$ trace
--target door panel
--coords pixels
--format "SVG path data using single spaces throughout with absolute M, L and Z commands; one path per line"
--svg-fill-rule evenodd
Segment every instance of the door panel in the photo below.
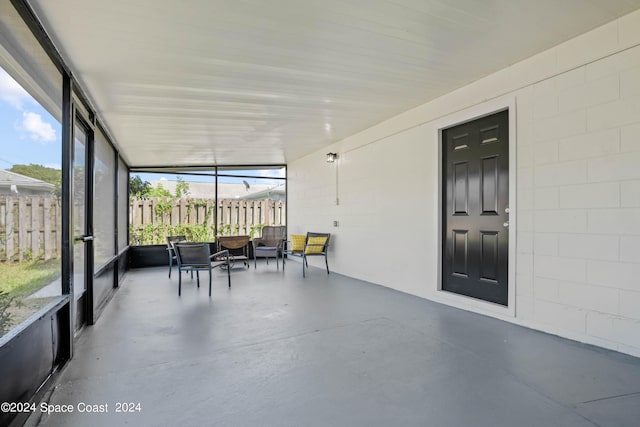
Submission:
M 454 215 L 468 215 L 469 193 L 469 187 L 468 164 L 467 162 L 462 162 L 454 165 L 454 187 L 453 191 L 454 195 L 454 210 L 453 208 Z
M 482 214 L 486 214 L 498 215 L 498 177 L 499 173 L 498 169 L 499 165 L 499 160 L 497 156 L 482 159 L 481 188 Z
M 481 270 L 480 279 L 497 282 L 499 268 L 498 261 L 498 250 L 499 245 L 498 240 L 498 233 L 483 231 L 481 234 L 481 261 L 480 259 Z
M 504 111 L 443 130 L 443 249 L 443 278 L 442 289 L 448 291 L 504 305 L 508 300 L 508 178 L 509 159 L 508 150 L 508 111 Z
M 453 245 L 454 245 L 453 252 L 453 274 L 466 277 L 468 276 L 468 235 L 467 231 L 459 230 L 454 230 Z

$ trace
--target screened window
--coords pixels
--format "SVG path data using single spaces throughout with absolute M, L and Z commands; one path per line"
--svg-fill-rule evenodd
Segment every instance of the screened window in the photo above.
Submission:
M 2 68 L 0 68 L 0 131 L 1 139 L 0 170 L 0 336 L 4 335 L 61 294 L 61 202 L 61 124 L 30 93 Z
M 251 167 L 217 168 L 207 170 L 187 170 L 141 171 L 131 174 L 130 185 L 131 200 L 130 209 L 130 244 L 135 245 L 164 244 L 167 236 L 184 235 L 190 241 L 214 241 L 219 235 L 245 235 L 258 238 L 264 225 L 286 225 L 286 170 L 284 166 L 259 168 Z
M 116 198 L 115 177 L 115 152 L 103 134 L 99 130 L 95 132 L 94 153 L 94 207 L 93 211 L 94 221 L 94 267 L 100 266 L 112 258 L 115 254 L 115 202 Z
M 122 159 L 118 159 L 118 164 L 118 251 L 125 249 L 128 243 L 128 223 L 129 201 L 127 191 L 129 175 L 128 173 L 128 169 Z

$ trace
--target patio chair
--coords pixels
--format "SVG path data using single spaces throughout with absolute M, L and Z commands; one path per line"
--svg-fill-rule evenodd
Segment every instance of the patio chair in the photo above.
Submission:
M 209 296 L 211 296 L 212 288 L 212 269 L 216 267 L 221 267 L 226 266 L 228 278 L 228 286 L 231 287 L 228 249 L 211 254 L 208 243 L 178 243 L 174 245 L 178 263 L 179 275 L 179 280 L 178 293 L 181 297 L 181 291 L 182 271 L 196 272 L 197 286 L 199 289 L 199 271 L 204 270 L 208 270 L 209 274 Z M 217 259 L 223 258 L 222 261 Z
M 282 251 L 283 243 L 286 238 L 286 226 L 265 226 L 262 230 L 262 237 L 252 240 L 254 261 L 254 268 L 257 268 L 257 258 L 260 257 L 266 258 L 268 266 L 269 257 L 275 257 L 277 269 L 279 269 L 279 265 L 278 258 Z
M 174 245 L 176 243 L 180 243 L 188 241 L 184 235 L 178 235 L 174 236 L 166 236 L 167 251 L 169 259 L 169 278 L 171 278 L 172 267 L 175 259 L 176 263 L 177 261 Z
M 330 233 L 324 233 L 308 232 L 306 236 L 300 235 L 291 235 L 292 240 L 285 243 L 284 255 L 302 258 L 302 263 L 303 277 L 306 277 L 305 272 L 305 267 L 308 268 L 307 258 L 311 256 L 324 256 L 327 273 L 330 274 L 327 257 L 327 252 L 329 245 Z M 285 267 L 285 256 L 283 256 L 283 271 Z

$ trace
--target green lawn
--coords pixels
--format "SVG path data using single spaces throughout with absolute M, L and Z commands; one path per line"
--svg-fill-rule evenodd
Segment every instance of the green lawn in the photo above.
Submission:
M 60 259 L 54 259 L 47 261 L 33 261 L 18 263 L 0 263 L 0 337 L 8 332 L 14 327 L 22 322 L 49 302 L 51 298 L 26 298 L 30 295 L 56 279 L 60 276 Z
M 7 293 L 11 296 L 19 297 L 25 297 L 31 294 L 60 276 L 60 259 L 53 259 L 46 261 L 33 261 L 17 263 L 0 263 L 0 293 Z

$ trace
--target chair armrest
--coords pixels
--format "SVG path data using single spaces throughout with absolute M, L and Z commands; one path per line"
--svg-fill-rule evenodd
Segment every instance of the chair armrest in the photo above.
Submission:
M 227 249 L 216 252 L 209 257 L 211 261 L 215 260 L 218 257 L 224 257 L 224 261 L 226 264 L 228 269 L 229 267 L 230 269 L 230 259 L 231 257 L 228 249 Z
M 228 260 L 229 256 L 229 250 L 227 249 L 223 250 L 222 250 L 210 255 L 210 259 L 213 259 L 220 256 L 225 256 Z
M 211 263 L 216 262 L 216 266 L 218 266 L 226 264 L 227 269 L 228 267 L 229 269 L 231 265 L 230 260 L 231 257 L 228 249 L 224 249 L 226 250 L 222 250 L 210 255 L 210 259 Z M 224 259 L 219 259 L 219 258 L 223 258 Z
M 289 245 L 293 242 L 290 240 L 283 240 L 283 246 L 282 248 L 283 252 L 294 255 L 304 253 L 307 246 L 305 245 L 302 249 L 298 250 L 295 250 Z
M 251 242 L 254 249 L 258 246 L 258 244 L 262 242 L 263 239 L 261 238 L 254 238 Z

